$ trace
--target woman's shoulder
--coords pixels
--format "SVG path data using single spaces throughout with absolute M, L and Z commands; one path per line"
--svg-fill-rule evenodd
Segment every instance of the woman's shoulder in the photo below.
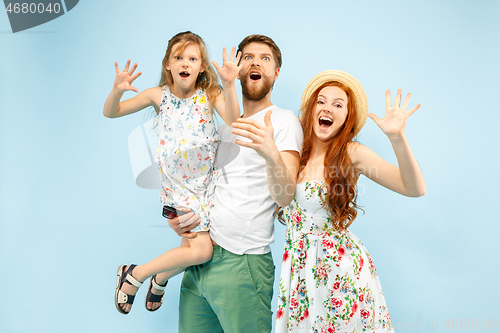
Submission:
M 350 141 L 352 142 L 349 142 L 347 147 L 347 151 L 351 160 L 353 164 L 355 164 L 360 161 L 361 156 L 365 153 L 368 148 L 364 145 L 358 142 Z

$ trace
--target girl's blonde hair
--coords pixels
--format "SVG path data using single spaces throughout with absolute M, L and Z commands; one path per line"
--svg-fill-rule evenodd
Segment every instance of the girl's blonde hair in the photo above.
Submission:
M 177 34 L 169 40 L 165 56 L 162 62 L 162 73 L 159 85 L 161 87 L 168 84 L 169 88 L 174 83 L 172 75 L 166 68 L 169 59 L 173 56 L 177 56 L 183 52 L 187 45 L 192 44 L 197 45 L 200 51 L 203 71 L 198 77 L 196 83 L 196 88 L 203 88 L 212 107 L 213 107 L 215 100 L 222 91 L 221 87 L 218 84 L 218 77 L 208 58 L 206 46 L 200 36 L 189 31 L 185 31 Z M 176 54 L 172 54 L 174 47 L 178 45 Z

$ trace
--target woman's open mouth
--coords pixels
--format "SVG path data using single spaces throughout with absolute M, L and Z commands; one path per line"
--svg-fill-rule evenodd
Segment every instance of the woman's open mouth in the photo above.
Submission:
M 322 116 L 319 119 L 319 128 L 322 130 L 327 130 L 333 125 L 333 121 L 330 117 Z

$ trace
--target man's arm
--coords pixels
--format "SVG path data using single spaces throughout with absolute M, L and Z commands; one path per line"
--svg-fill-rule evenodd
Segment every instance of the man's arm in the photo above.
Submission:
M 274 130 L 271 121 L 271 115 L 272 111 L 268 111 L 264 117 L 265 126 L 253 119 L 241 118 L 236 121 L 238 122 L 232 124 L 233 129 L 231 133 L 253 140 L 249 142 L 239 140 L 235 140 L 236 144 L 253 149 L 266 160 L 266 166 L 270 193 L 275 202 L 280 206 L 285 206 L 289 204 L 293 198 L 295 191 L 297 175 L 300 161 L 300 157 L 298 152 L 289 150 L 280 152 L 277 147 L 274 141 Z
M 297 175 L 300 161 L 300 154 L 296 151 L 281 151 L 278 156 L 272 159 L 266 159 L 266 166 L 270 193 L 275 202 L 282 207 L 286 206 L 290 203 L 294 196 L 295 192 Z

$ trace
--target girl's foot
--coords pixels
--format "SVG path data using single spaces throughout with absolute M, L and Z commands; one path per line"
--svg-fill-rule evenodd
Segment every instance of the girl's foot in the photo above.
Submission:
M 133 296 L 137 293 L 138 289 L 138 287 L 133 285 L 126 282 L 123 282 L 120 287 L 120 291 L 128 295 Z M 122 313 L 128 314 L 131 310 L 132 304 L 124 303 L 118 303 L 117 306 L 119 306 L 123 311 Z M 129 269 L 130 265 L 125 267 L 122 269 L 123 275 Z M 135 279 L 133 272 L 128 273 Z M 142 284 L 142 281 L 136 279 L 137 281 L 138 282 Z
M 150 297 L 149 291 L 146 297 L 146 308 L 150 311 L 155 311 L 161 306 L 163 301 L 163 297 L 162 296 L 158 302 L 158 297 L 152 296 L 155 295 L 161 296 L 164 294 L 164 290 L 168 281 L 169 280 L 162 282 L 164 283 L 158 283 L 158 281 L 156 281 L 157 275 L 155 275 L 151 277 L 151 278 L 149 290 L 150 291 L 152 295 Z M 149 300 L 154 300 L 152 301 L 147 301 Z M 156 286 L 157 288 L 154 287 Z

